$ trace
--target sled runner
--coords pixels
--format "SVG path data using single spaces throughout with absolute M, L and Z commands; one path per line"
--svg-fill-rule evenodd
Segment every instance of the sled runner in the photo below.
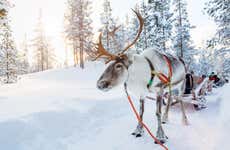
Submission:
M 173 100 L 172 105 L 174 105 L 179 102 L 177 101 L 180 99 L 182 99 L 183 102 L 193 104 L 195 109 L 198 110 L 205 108 L 206 108 L 206 105 L 207 101 L 205 96 L 206 96 L 209 91 L 210 93 L 210 87 L 212 87 L 213 81 L 211 81 L 207 78 L 204 78 L 204 80 L 202 82 L 198 84 L 196 82 L 196 87 L 192 90 L 190 94 L 183 94 L 183 96 L 181 97 L 179 97 L 174 94 L 173 94 L 172 98 L 174 101 Z

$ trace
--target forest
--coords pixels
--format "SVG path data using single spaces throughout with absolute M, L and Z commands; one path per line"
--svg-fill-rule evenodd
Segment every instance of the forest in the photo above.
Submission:
M 12 24 L 10 16 L 6 14 L 17 6 L 9 1 L 1 0 L 1 62 L 1 80 L 5 82 L 15 82 L 18 75 L 42 71 L 54 68 L 63 68 L 69 66 L 79 66 L 84 69 L 84 62 L 93 60 L 91 58 L 95 51 L 95 45 L 98 34 L 98 32 L 102 32 L 102 42 L 107 50 L 113 53 L 119 52 L 123 47 L 133 39 L 138 28 L 138 21 L 132 13 L 126 15 L 124 22 L 119 21 L 119 17 L 113 15 L 113 11 L 109 0 L 104 0 L 100 14 L 100 22 L 99 29 L 95 29 L 92 16 L 92 2 L 89 0 L 69 0 L 65 2 L 65 13 L 63 16 L 63 40 L 67 48 L 62 50 L 65 58 L 61 61 L 58 61 L 57 52 L 52 44 L 50 37 L 48 37 L 44 28 L 43 16 L 42 7 L 37 14 L 37 22 L 34 27 L 33 36 L 28 36 L 26 32 L 20 44 L 15 44 L 14 34 L 11 28 Z M 198 47 L 193 43 L 190 32 L 194 28 L 199 28 L 199 26 L 194 26 L 190 23 L 188 15 L 188 6 L 186 0 L 151 0 L 147 1 L 143 0 L 137 2 L 132 8 L 140 12 L 144 20 L 144 29 L 137 43 L 132 48 L 133 53 L 140 53 L 148 48 L 153 48 L 162 52 L 171 54 L 181 58 L 185 61 L 189 68 L 199 75 L 207 75 L 214 71 L 222 76 L 226 76 L 230 73 L 229 64 L 229 19 L 230 15 L 229 10 L 229 1 L 211 0 L 205 3 L 205 6 L 202 11 L 216 23 L 217 27 L 214 36 L 206 39 L 206 44 L 202 47 Z

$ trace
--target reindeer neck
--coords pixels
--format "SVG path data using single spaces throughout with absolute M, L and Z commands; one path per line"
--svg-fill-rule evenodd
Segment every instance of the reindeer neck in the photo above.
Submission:
M 130 66 L 129 65 L 128 72 L 128 77 L 126 82 L 130 91 L 136 94 L 141 95 L 140 93 L 143 93 L 148 91 L 147 86 L 148 82 L 151 77 L 151 68 L 150 68 L 148 63 L 145 58 L 141 55 L 135 58 Z

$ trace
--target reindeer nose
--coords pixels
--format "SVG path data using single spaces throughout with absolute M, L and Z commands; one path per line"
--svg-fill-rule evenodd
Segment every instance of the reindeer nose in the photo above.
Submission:
M 108 87 L 110 83 L 109 81 L 100 81 L 99 83 L 98 81 L 97 87 L 100 89 L 104 89 Z

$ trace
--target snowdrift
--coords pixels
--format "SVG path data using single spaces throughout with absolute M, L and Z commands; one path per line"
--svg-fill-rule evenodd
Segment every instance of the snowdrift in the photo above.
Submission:
M 110 92 L 102 92 L 96 89 L 96 81 L 103 70 L 105 66 L 100 63 L 91 63 L 86 65 L 86 69 L 72 68 L 48 71 L 22 76 L 17 84 L 5 85 L 0 85 L 0 149 L 3 150 L 96 150 L 153 150 L 161 150 L 162 148 L 155 144 L 147 134 L 140 138 L 135 138 L 130 134 L 136 127 L 136 119 L 129 106 L 122 87 L 119 87 Z M 208 102 L 208 108 L 201 111 L 195 111 L 191 106 L 187 105 L 186 109 L 190 123 L 189 127 L 182 124 L 182 119 L 180 111 L 177 106 L 173 107 L 169 115 L 170 123 L 163 126 L 169 139 L 166 144 L 170 150 L 229 150 L 230 144 L 227 140 L 230 132 L 230 113 L 229 109 L 230 103 L 229 99 L 230 95 L 230 85 L 228 84 L 221 88 L 215 89 L 211 95 L 207 96 Z M 156 130 L 155 103 L 152 101 L 146 101 L 147 106 L 144 117 L 145 122 L 149 125 L 154 134 Z M 136 99 L 136 108 L 138 103 Z

